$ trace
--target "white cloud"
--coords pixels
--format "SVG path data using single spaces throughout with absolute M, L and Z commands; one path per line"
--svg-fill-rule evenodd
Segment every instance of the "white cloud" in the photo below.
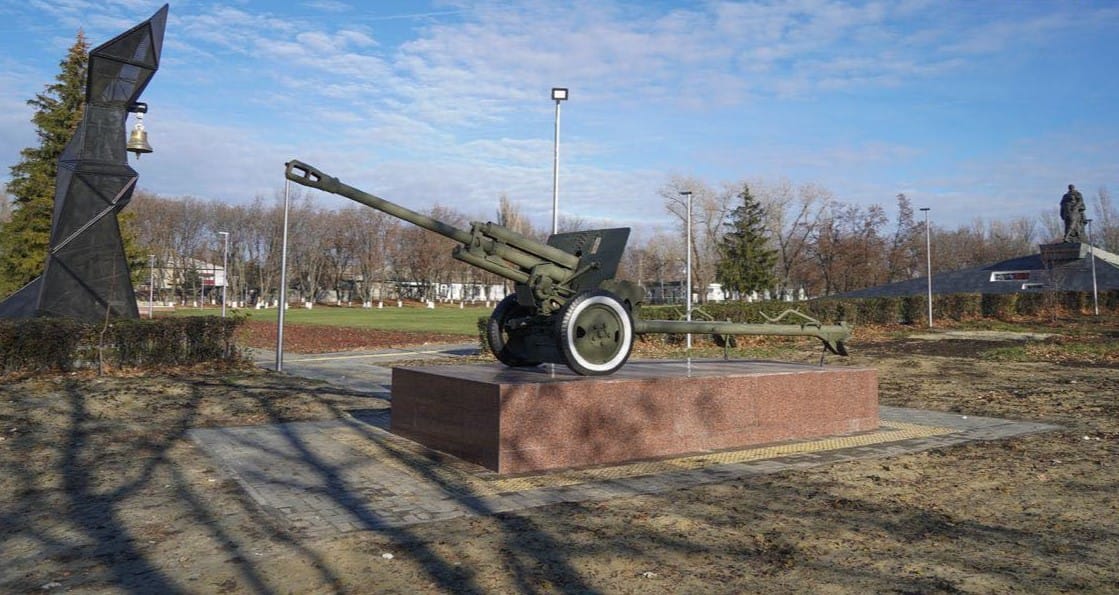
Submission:
M 982 73 L 994 60 L 1022 54 L 1020 48 L 1044 48 L 1053 38 L 1119 23 L 1114 7 L 1067 9 L 1060 4 L 961 12 L 956 5 L 930 0 L 854 3 L 825 0 L 683 3 L 674 8 L 636 2 L 463 1 L 396 15 L 377 5 L 355 7 L 335 0 L 312 0 L 290 15 L 274 4 L 264 11 L 249 3 L 172 5 L 162 68 L 148 91 L 157 156 L 144 157 L 142 178 L 174 194 L 195 194 L 239 201 L 280 186 L 275 164 L 294 156 L 320 162 L 337 175 L 399 192 L 409 201 L 438 198 L 467 206 L 493 202 L 502 191 L 532 204 L 551 205 L 551 86 L 570 86 L 573 98 L 565 107 L 561 194 L 571 207 L 596 217 L 641 220 L 664 216 L 648 204 L 664 176 L 654 168 L 670 166 L 711 176 L 788 175 L 833 187 L 841 199 L 887 201 L 903 186 L 927 198 L 961 196 L 984 175 L 1018 194 L 1026 176 L 1012 174 L 1019 166 L 1045 170 L 1040 151 L 1029 161 L 1014 152 L 988 155 L 975 171 L 935 153 L 940 147 L 885 130 L 868 111 L 837 112 L 836 123 L 827 121 L 834 103 L 940 85 L 962 72 Z M 29 0 L 55 23 L 40 39 L 55 37 L 58 55 L 37 63 L 36 84 L 0 73 L 0 108 L 23 101 L 48 79 L 79 25 L 96 44 L 156 10 L 158 1 Z M 899 109 L 917 121 L 927 112 L 914 107 L 952 102 L 963 117 L 973 118 L 967 98 L 949 91 L 907 102 L 906 96 L 874 109 Z M 1088 180 L 1111 174 L 1094 145 L 1064 167 L 1082 163 Z M 32 136 L 6 115 L 0 118 L 4 152 L 12 153 L 8 138 Z M 920 163 L 931 156 L 961 171 L 924 174 Z M 1046 187 L 1052 180 L 1037 178 L 1031 182 Z
M 334 13 L 344 13 L 349 11 L 353 8 L 349 4 L 333 0 L 315 0 L 305 3 L 307 7 L 317 10 Z
M 542 139 L 506 139 L 502 139 L 473 141 L 462 144 L 458 152 L 466 159 L 477 162 L 487 162 L 515 167 L 538 167 L 542 164 L 550 162 L 553 149 L 553 143 Z

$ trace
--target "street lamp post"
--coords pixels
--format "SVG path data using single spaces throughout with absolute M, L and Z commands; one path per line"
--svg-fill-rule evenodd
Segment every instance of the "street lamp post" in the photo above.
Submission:
M 932 282 L 931 259 L 931 233 L 929 225 L 929 214 L 930 208 L 926 207 L 918 209 L 925 214 L 926 243 L 927 301 L 928 323 L 929 328 L 933 328 L 933 305 Z
M 286 265 L 287 257 L 288 225 L 290 198 L 290 181 L 285 178 L 284 195 L 284 208 L 283 213 L 280 273 L 279 302 L 278 306 L 277 325 L 276 371 L 283 372 L 283 336 L 286 300 L 287 300 Z
M 149 291 L 148 314 L 149 320 L 153 319 L 154 284 L 154 278 L 155 254 L 149 254 Z
M 226 311 L 227 289 L 229 276 L 228 271 L 229 234 L 229 232 L 219 231 L 219 235 L 223 236 L 224 241 L 223 252 L 223 274 L 222 297 L 222 318 L 226 318 Z
M 686 304 L 686 320 L 691 322 L 692 316 L 692 195 L 692 191 L 681 191 L 679 194 L 686 197 Z M 686 347 L 689 351 L 692 346 L 692 337 L 690 333 L 686 335 Z
M 558 217 L 559 183 L 558 165 L 559 159 L 560 125 L 560 103 L 568 99 L 569 91 L 567 88 L 552 88 L 551 93 L 552 98 L 555 102 L 554 133 L 553 178 L 553 202 L 552 225 L 552 234 L 558 233 Z
M 1094 315 L 1099 317 L 1098 296 L 1098 290 L 1096 272 L 1096 266 L 1094 254 L 1094 248 L 1092 244 L 1091 225 L 1092 219 L 1085 219 L 1085 223 L 1087 227 L 1091 267 L 1093 296 Z

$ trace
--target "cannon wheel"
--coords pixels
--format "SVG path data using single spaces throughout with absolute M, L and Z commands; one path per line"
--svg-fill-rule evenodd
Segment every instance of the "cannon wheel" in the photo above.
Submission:
M 532 367 L 542 363 L 527 358 L 523 352 L 523 343 L 516 338 L 512 338 L 506 327 L 506 323 L 511 319 L 528 316 L 533 313 L 532 309 L 519 305 L 515 294 L 505 297 L 497 306 L 491 315 L 486 326 L 487 339 L 494 356 L 505 365 L 513 367 Z
M 581 375 L 604 375 L 611 374 L 624 364 L 629 357 L 633 342 L 634 328 L 632 317 L 628 309 L 617 296 L 609 292 L 599 290 L 579 294 L 566 304 L 559 313 L 557 338 L 560 350 L 569 368 Z

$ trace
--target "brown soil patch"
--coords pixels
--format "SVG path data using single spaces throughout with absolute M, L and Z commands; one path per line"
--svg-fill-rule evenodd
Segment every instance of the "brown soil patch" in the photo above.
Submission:
M 1093 326 L 1007 352 L 1005 342 L 912 340 L 898 329 L 859 334 L 847 364 L 879 369 L 882 403 L 1061 424 L 1061 431 L 726 482 L 659 494 L 547 507 L 385 531 L 373 530 L 314 540 L 298 539 L 264 513 L 184 435 L 189 428 L 328 419 L 384 402 L 316 383 L 255 370 L 185 371 L 176 374 L 119 376 L 63 375 L 0 381 L 0 592 L 378 592 L 397 593 L 486 592 L 732 593 L 753 592 L 906 593 L 1119 592 L 1119 374 L 1114 369 L 1119 340 Z M 819 355 L 807 345 L 780 343 L 758 346 L 809 360 Z M 311 341 L 322 348 L 346 349 L 323 338 Z
M 299 353 L 320 353 L 359 350 L 375 350 L 408 347 L 429 344 L 454 344 L 475 341 L 470 336 L 381 330 L 364 328 L 332 327 L 285 323 L 284 328 L 284 350 Z M 277 334 L 276 323 L 248 320 L 240 332 L 239 342 L 247 347 L 272 350 L 276 348 Z

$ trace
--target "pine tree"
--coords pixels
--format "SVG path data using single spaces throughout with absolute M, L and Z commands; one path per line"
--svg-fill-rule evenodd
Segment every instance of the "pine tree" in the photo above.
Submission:
M 84 105 L 89 46 L 83 32 L 79 32 L 65 59 L 60 62 L 60 71 L 55 82 L 27 103 L 37 109 L 32 119 L 37 129 L 40 145 L 21 150 L 21 161 L 10 168 L 11 178 L 5 190 L 14 198 L 10 220 L 0 225 L 0 296 L 10 293 L 41 274 L 48 250 L 58 158 L 73 135 L 82 118 Z
M 775 268 L 778 253 L 770 247 L 766 236 L 764 208 L 751 194 L 748 186 L 744 185 L 738 196 L 742 203 L 730 214 L 730 221 L 725 225 L 730 228 L 719 243 L 720 260 L 717 266 L 716 277 L 726 290 L 742 294 L 771 287 L 776 283 Z

